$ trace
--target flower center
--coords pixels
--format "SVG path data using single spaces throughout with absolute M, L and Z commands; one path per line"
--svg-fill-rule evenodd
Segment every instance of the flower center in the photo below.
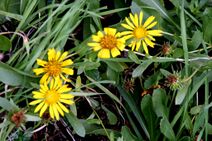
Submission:
M 102 48 L 111 49 L 116 47 L 117 45 L 117 40 L 114 36 L 110 35 L 105 35 L 105 36 L 101 38 L 100 43 L 100 44 Z
M 143 38 L 147 36 L 147 32 L 145 28 L 141 27 L 136 27 L 138 28 L 135 28 L 133 32 L 135 37 L 138 39 Z
M 46 71 L 47 72 L 48 72 L 50 76 L 58 76 L 61 72 L 61 65 L 58 61 L 52 60 L 53 61 L 49 61 L 46 65 L 45 67 Z
M 45 99 L 48 104 L 53 104 L 58 102 L 56 101 L 58 101 L 60 97 L 59 93 L 55 90 L 49 90 L 46 92 Z

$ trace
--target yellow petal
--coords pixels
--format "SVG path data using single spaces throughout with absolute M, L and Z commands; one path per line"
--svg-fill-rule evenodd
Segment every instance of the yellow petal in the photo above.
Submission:
M 50 77 L 49 76 L 48 73 L 44 74 L 40 80 L 40 83 L 43 84 L 46 82 L 48 81 L 46 80 Z
M 140 12 L 139 17 L 139 25 L 142 25 L 143 16 L 143 12 Z
M 50 82 L 50 90 L 52 90 L 55 84 L 54 80 L 53 78 Z
M 100 31 L 98 31 L 97 34 L 98 37 L 100 38 L 104 37 L 104 34 Z
M 55 59 L 56 53 L 55 49 L 49 49 L 48 52 L 48 60 L 50 61 L 54 59 Z
M 37 75 L 41 74 L 42 73 L 46 72 L 44 68 L 35 68 L 37 69 L 33 69 L 33 72 Z
M 44 102 L 41 102 L 35 109 L 34 111 L 35 113 L 39 111 L 44 104 Z
M 39 94 L 43 94 L 41 92 L 37 91 L 32 91 L 33 96 L 34 95 Z
M 147 45 L 151 46 L 149 47 L 154 47 L 154 43 L 149 40 L 148 38 L 144 38 L 145 41 Z
M 154 39 L 151 35 L 147 35 L 148 38 L 150 38 L 150 40 L 155 41 L 155 37 Z
M 117 46 L 119 50 L 123 51 L 125 47 L 125 42 L 124 42 L 120 39 L 118 39 L 117 42 Z
M 44 91 L 44 93 L 50 89 L 48 88 L 47 84 L 44 83 L 40 85 L 40 89 Z
M 45 95 L 41 93 L 39 94 L 32 95 L 34 96 L 32 97 L 36 99 L 40 99 L 44 98 Z
M 120 33 L 120 36 L 125 36 L 126 35 L 133 34 L 133 32 L 131 31 L 124 31 Z
M 131 13 L 129 14 L 130 16 L 131 21 L 135 24 L 135 20 L 133 15 Z
M 62 86 L 62 82 L 59 76 L 57 77 L 55 77 L 55 82 L 53 88 L 57 90 L 59 88 Z
M 149 54 L 147 46 L 145 42 L 143 40 L 142 42 L 143 48 L 146 54 Z
M 149 29 L 153 27 L 158 23 L 156 22 L 154 22 L 152 23 L 145 28 L 148 29 Z
M 150 16 L 145 22 L 143 26 L 145 28 L 156 18 L 154 16 Z
M 51 104 L 49 107 L 49 110 L 50 116 L 53 120 L 54 118 L 54 112 Z
M 58 111 L 56 107 L 56 104 L 53 104 L 52 107 L 54 113 L 54 117 L 55 115 L 56 120 L 59 120 L 59 115 Z
M 37 64 L 41 66 L 45 66 L 47 63 L 46 61 L 39 59 L 37 59 Z
M 35 105 L 41 102 L 43 100 L 38 99 L 40 100 L 35 100 L 29 103 L 29 105 Z
M 61 56 L 58 61 L 59 62 L 63 61 L 67 56 L 68 54 L 67 50 L 66 52 L 64 52 Z
M 101 38 L 97 35 L 92 35 L 92 40 L 96 42 L 100 42 Z
M 134 50 L 136 45 L 136 41 L 132 41 L 130 45 L 130 46 L 132 49 L 130 50 Z
M 138 49 L 139 49 L 141 45 L 141 41 L 137 41 L 136 45 L 136 49 L 134 50 L 138 51 Z
M 134 23 L 136 27 L 140 26 L 138 24 L 138 17 L 137 12 L 134 16 L 134 21 L 135 19 Z
M 99 43 L 99 46 L 93 46 L 93 50 L 96 51 L 100 50 L 102 48 Z
M 71 59 L 69 59 L 64 61 L 61 63 L 61 66 L 68 66 L 74 63 L 73 62 Z
M 60 99 L 59 101 L 66 104 L 70 105 L 74 103 L 72 100 Z
M 69 68 L 62 68 L 61 71 L 69 75 L 73 75 L 74 74 L 74 70 Z
M 116 57 L 116 56 L 120 55 L 120 51 L 116 48 L 112 48 L 114 49 L 111 49 L 111 53 L 112 57 Z
M 64 112 L 62 110 L 58 105 L 59 104 L 55 104 L 56 107 L 59 112 L 62 116 L 64 116 Z
M 117 31 L 115 28 L 104 28 L 104 30 L 105 34 L 115 36 L 115 35 Z
M 131 30 L 135 29 L 126 24 L 123 23 L 120 25 L 127 29 Z
M 61 74 L 60 75 L 60 76 L 62 79 L 63 80 L 66 82 L 71 82 L 71 80 L 65 77 Z
M 65 99 L 72 99 L 74 96 L 71 94 L 62 94 L 61 93 L 60 98 Z
M 68 88 L 67 85 L 65 85 L 61 86 L 58 90 L 59 94 L 60 93 L 70 92 L 71 90 L 71 88 Z
M 56 52 L 55 60 L 58 60 L 61 54 L 61 52 L 59 51 Z
M 155 36 L 162 36 L 162 31 L 160 30 L 149 30 L 146 32 L 150 35 Z
M 41 108 L 39 116 L 42 117 L 43 114 L 46 110 L 48 106 L 48 104 L 46 102 L 42 108 Z
M 89 43 L 86 45 L 93 47 L 97 46 L 101 46 L 100 43 L 95 43 L 91 42 L 93 43 Z
M 125 19 L 127 23 L 130 27 L 135 28 L 135 27 L 130 21 L 127 17 Z
M 58 103 L 58 104 L 63 111 L 67 113 L 69 113 L 69 111 L 64 105 L 59 102 Z
M 103 49 L 105 48 L 101 49 L 98 53 L 98 57 L 101 58 L 110 58 L 110 53 L 109 49 Z
M 124 39 L 127 40 L 133 37 L 134 35 L 132 33 L 131 35 L 123 36 Z

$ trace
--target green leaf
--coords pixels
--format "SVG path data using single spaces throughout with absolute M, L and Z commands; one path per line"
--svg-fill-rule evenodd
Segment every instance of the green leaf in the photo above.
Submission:
M 204 15 L 202 16 L 203 24 L 203 36 L 205 41 L 207 42 L 211 42 L 212 40 L 212 32 L 211 28 L 212 22 L 212 8 L 206 8 L 204 12 L 203 11 Z
M 82 85 L 81 78 L 80 76 L 77 76 L 75 87 L 76 91 L 80 91 L 81 85 Z
M 0 107 L 4 108 L 3 109 L 8 111 L 17 110 L 17 105 L 16 107 L 12 101 L 9 101 L 5 98 L 0 97 Z
M 124 141 L 137 141 L 138 139 L 132 134 L 130 130 L 127 126 L 123 126 L 121 130 L 121 133 Z
M 6 17 L 13 18 L 19 21 L 21 21 L 23 17 L 24 16 L 19 15 L 20 1 L 14 0 L 0 0 L 0 24 L 6 21 Z
M 192 45 L 193 45 L 192 49 L 190 47 L 189 50 L 194 50 L 197 49 L 202 42 L 203 38 L 202 31 L 201 33 L 198 29 L 197 31 L 195 31 L 193 36 L 192 37 Z
M 132 111 L 136 118 L 138 122 L 142 128 L 145 134 L 148 138 L 149 140 L 150 138 L 150 136 L 146 126 L 144 123 L 144 120 L 142 116 L 141 115 L 140 109 L 137 107 L 135 103 L 136 103 L 132 96 L 133 95 L 131 95 L 124 90 L 126 89 L 124 89 L 120 86 L 118 86 L 118 90 L 121 95 L 127 103 L 127 104 Z
M 41 118 L 37 116 L 26 114 L 25 113 L 26 121 L 41 121 Z
M 162 78 L 160 73 L 158 72 L 155 73 L 147 78 L 144 83 L 144 88 L 147 89 L 148 89 L 157 84 L 158 84 L 158 81 Z
M 106 88 L 102 85 L 93 79 L 88 76 L 86 76 L 88 79 L 89 80 L 92 82 L 94 82 L 92 83 L 98 87 L 110 97 L 118 103 L 123 106 L 120 100 L 112 93 Z
M 192 137 L 186 136 L 182 137 L 179 141 L 192 141 L 191 138 Z
M 140 65 L 136 67 L 132 74 L 132 77 L 135 77 L 133 78 L 141 76 L 143 73 L 152 62 L 150 61 L 146 61 L 140 64 Z
M 182 104 L 183 101 L 186 95 L 191 82 L 191 80 L 188 80 L 190 81 L 186 81 L 188 82 L 186 83 L 180 88 L 179 88 L 175 98 L 175 104 L 178 105 Z
M 173 56 L 175 58 L 179 58 L 183 56 L 183 49 L 179 48 L 175 48 L 177 49 L 174 49 Z
M 112 81 L 118 82 L 120 73 L 115 71 L 109 67 L 107 67 L 107 69 L 106 73 L 109 80 L 114 80 Z
M 209 123 L 207 123 L 208 134 L 212 135 L 212 125 Z
M 146 124 L 147 124 L 147 128 L 149 132 L 150 136 L 150 140 L 153 141 L 158 141 L 158 138 L 160 134 L 160 132 L 158 132 L 157 127 L 157 117 L 155 113 L 153 108 L 152 99 L 150 95 L 147 95 L 143 97 L 141 103 L 141 109 L 142 113 L 145 118 Z
M 5 51 L 9 51 L 9 50 L 12 46 L 11 41 L 6 37 L 2 35 L 0 35 L 0 50 Z
M 202 109 L 203 109 L 203 105 L 199 105 L 192 107 L 190 110 L 190 114 L 194 115 L 199 114 Z
M 68 121 L 71 125 L 78 136 L 79 135 L 81 137 L 85 137 L 85 128 L 82 123 L 81 123 L 79 119 L 77 119 L 77 117 L 72 114 L 74 113 L 69 112 L 71 113 L 65 114 L 65 118 L 66 117 Z
M 165 117 L 163 116 L 168 117 L 168 113 L 167 100 L 168 102 L 165 90 L 161 89 L 155 89 L 153 92 L 152 99 L 153 105 L 155 112 L 158 117 Z
M 102 109 L 106 112 L 109 122 L 111 125 L 115 125 L 117 123 L 117 119 L 116 115 L 109 110 L 109 109 L 102 105 Z
M 163 117 L 161 120 L 160 125 L 160 129 L 162 133 L 163 133 L 165 137 L 169 139 L 170 141 L 174 141 L 176 138 L 173 130 L 170 123 L 166 117 Z
M 107 60 L 101 60 L 104 61 L 108 66 L 109 67 L 115 71 L 117 72 L 121 72 L 124 71 L 124 70 L 126 67 L 127 66 L 122 63 L 116 62 L 115 62 Z
M 98 70 L 99 69 L 95 69 L 93 70 L 89 70 L 85 71 L 85 74 L 93 79 L 97 81 L 101 79 L 100 74 Z
M 16 86 L 20 86 L 20 85 L 29 88 L 27 87 L 31 87 L 30 84 L 30 82 L 34 82 L 38 81 L 34 78 L 25 73 L 15 69 L 4 63 L 0 62 L 0 81 L 8 85 Z
M 169 71 L 162 69 L 160 69 L 160 72 L 166 77 L 167 77 L 173 73 L 171 73 Z
M 205 115 L 203 110 L 200 114 L 199 112 L 199 114 L 196 118 L 194 124 L 192 135 L 194 136 L 198 131 L 200 131 L 201 128 L 199 127 L 203 127 L 203 126 L 205 122 L 204 119 L 205 121 Z
M 132 51 L 128 51 L 128 54 L 129 58 L 137 64 L 140 64 L 141 62 L 138 58 L 136 54 Z

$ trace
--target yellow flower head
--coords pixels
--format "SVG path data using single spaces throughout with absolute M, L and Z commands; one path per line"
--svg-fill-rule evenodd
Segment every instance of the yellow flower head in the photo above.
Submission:
M 93 42 L 87 44 L 92 47 L 94 51 L 99 51 L 98 53 L 98 57 L 101 58 L 110 58 L 110 56 L 115 57 L 119 55 L 120 55 L 120 51 L 123 51 L 125 46 L 125 42 L 124 38 L 120 38 L 120 33 L 117 33 L 117 30 L 114 28 L 104 28 L 104 32 L 99 31 L 98 30 L 97 35 L 92 35 L 92 38 Z
M 69 79 L 66 79 L 63 75 L 63 73 L 70 75 L 73 75 L 74 71 L 72 70 L 74 69 L 66 68 L 65 67 L 70 65 L 73 64 L 72 60 L 70 59 L 66 59 L 68 52 L 61 53 L 60 51 L 56 52 L 55 49 L 49 49 L 48 52 L 48 61 L 40 60 L 42 59 L 37 59 L 37 64 L 43 67 L 41 68 L 37 68 L 32 70 L 36 73 L 34 74 L 38 75 L 44 73 L 45 73 L 42 77 L 40 81 L 41 85 L 42 84 L 50 80 L 50 78 L 61 78 L 66 81 L 69 81 Z
M 121 24 L 124 28 L 128 29 L 130 31 L 125 31 L 121 32 L 121 34 L 126 40 L 131 39 L 131 41 L 129 45 L 130 48 L 131 46 L 133 51 L 135 49 L 137 52 L 141 45 L 142 43 L 143 48 L 147 55 L 149 53 L 148 50 L 147 45 L 153 48 L 155 44 L 155 43 L 151 41 L 155 41 L 155 37 L 154 39 L 153 36 L 162 36 L 162 31 L 160 30 L 151 30 L 151 28 L 155 26 L 157 23 L 158 22 L 154 21 L 155 17 L 153 16 L 148 17 L 148 19 L 142 25 L 143 16 L 143 12 L 140 12 L 139 16 L 138 18 L 138 14 L 134 14 L 133 16 L 130 12 L 130 21 L 126 16 L 125 21 L 126 19 L 126 25 L 125 23 Z
M 64 103 L 70 105 L 74 103 L 73 100 L 73 98 L 74 96 L 70 94 L 63 94 L 70 91 L 71 89 L 72 88 L 68 88 L 67 85 L 62 85 L 62 81 L 59 78 L 55 80 L 53 79 L 52 79 L 49 84 L 45 83 L 44 84 L 40 84 L 40 90 L 38 91 L 33 91 L 33 98 L 37 99 L 31 102 L 30 101 L 30 105 L 34 105 L 38 104 L 38 106 L 36 107 L 34 112 L 36 113 L 36 112 L 40 111 L 39 116 L 40 116 L 40 118 L 49 106 L 49 109 L 50 117 L 54 119 L 59 120 L 59 114 L 63 116 L 64 116 L 64 112 L 68 113 L 70 111 L 61 103 Z

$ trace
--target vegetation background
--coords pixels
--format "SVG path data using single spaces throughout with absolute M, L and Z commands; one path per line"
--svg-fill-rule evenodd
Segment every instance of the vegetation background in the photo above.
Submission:
M 37 140 L 53 140 L 62 141 L 66 140 L 87 141 L 91 140 L 132 141 L 148 140 L 153 141 L 163 140 L 176 141 L 210 141 L 212 137 L 212 103 L 211 99 L 212 63 L 211 58 L 212 44 L 212 0 L 206 0 L 92 0 L 0 0 L 0 7 L 0 113 L 0 141 Z M 74 95 L 75 104 L 68 107 L 71 111 L 58 121 L 50 119 L 48 114 L 42 117 L 34 113 L 34 107 L 29 105 L 32 100 L 32 91 L 39 88 L 39 77 L 34 74 L 32 70 L 37 67 L 36 59 L 45 57 L 49 48 L 64 51 L 68 51 L 73 62 L 74 75 L 70 77 L 72 81 L 68 84 L 73 88 L 70 93 Z M 121 24 L 130 13 L 138 13 L 144 11 L 145 19 L 151 15 L 156 16 L 157 28 L 163 31 L 163 36 L 156 38 L 156 44 L 154 48 L 149 48 L 149 55 L 144 54 L 143 50 L 133 51 L 128 47 L 117 58 L 102 59 L 98 58 L 96 53 L 86 44 L 91 40 L 90 36 L 106 27 L 112 27 L 122 31 Z

